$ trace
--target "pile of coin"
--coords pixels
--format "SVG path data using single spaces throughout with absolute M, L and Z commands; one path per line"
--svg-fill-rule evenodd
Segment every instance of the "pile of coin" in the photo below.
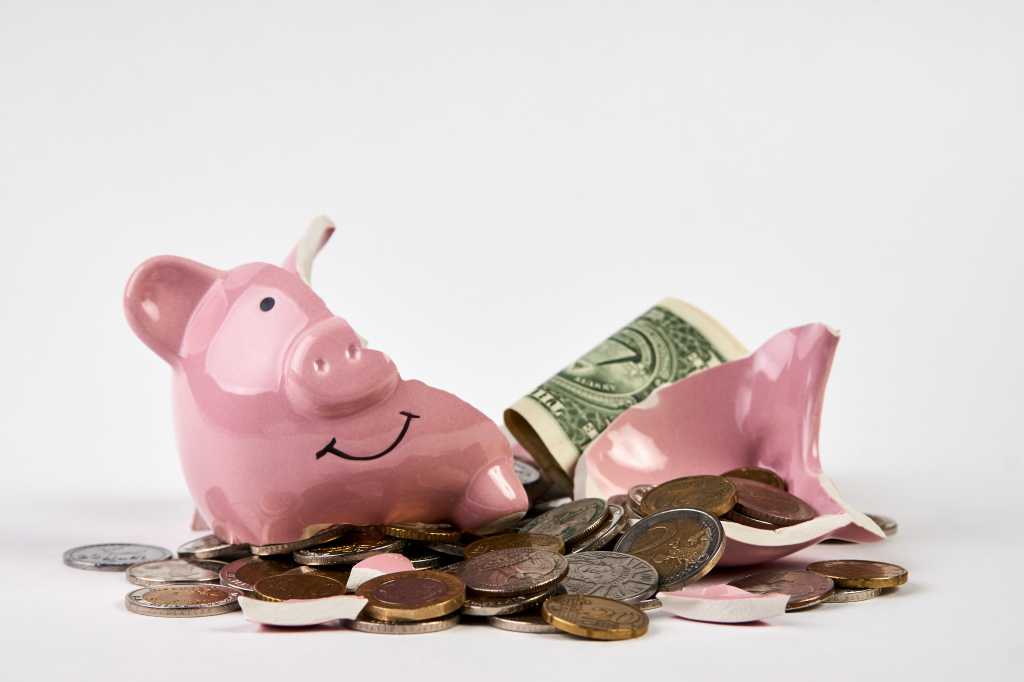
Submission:
M 468 535 L 448 524 L 408 522 L 379 526 L 330 526 L 298 542 L 256 546 L 228 544 L 211 535 L 185 542 L 174 555 L 166 549 L 145 545 L 107 544 L 76 548 L 64 553 L 66 565 L 93 570 L 125 570 L 129 581 L 140 587 L 124 597 L 127 608 L 134 613 L 168 617 L 206 616 L 236 610 L 240 594 L 270 602 L 346 595 L 351 566 L 377 554 L 402 553 L 415 570 L 384 574 L 360 584 L 354 593 L 368 599 L 362 614 L 344 624 L 354 630 L 384 634 L 414 634 L 448 630 L 462 619 L 482 621 L 496 628 L 529 633 L 563 633 L 599 640 L 628 639 L 647 633 L 647 611 L 662 606 L 654 595 L 696 582 L 713 570 L 722 554 L 726 537 L 719 517 L 759 527 L 783 527 L 815 517 L 813 508 L 787 492 L 784 480 L 765 469 L 737 469 L 720 476 L 689 476 L 655 486 L 643 485 L 610 499 L 546 499 L 538 493 L 525 520 L 509 531 L 484 537 Z M 763 571 L 729 583 L 751 592 L 775 592 L 790 595 L 788 611 L 823 603 L 861 601 L 885 593 L 906 582 L 907 572 L 896 565 L 859 561 L 829 561 L 812 564 L 804 571 Z M 525 482 L 542 480 L 533 465 L 520 462 L 517 471 Z M 879 524 L 895 531 L 895 522 L 878 516 Z

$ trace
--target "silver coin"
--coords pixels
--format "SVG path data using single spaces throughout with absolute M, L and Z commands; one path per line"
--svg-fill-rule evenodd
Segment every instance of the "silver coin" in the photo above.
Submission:
M 548 634 L 559 633 L 558 629 L 544 621 L 539 611 L 533 612 L 494 616 L 488 618 L 488 623 L 494 627 L 501 629 L 515 632 L 535 634 Z
M 526 514 L 529 516 L 534 517 L 572 502 L 572 497 L 561 497 L 557 498 L 543 500 L 533 504 Z
M 696 581 L 708 573 L 718 562 L 724 550 L 725 534 L 721 522 L 715 517 L 703 511 L 694 509 L 671 509 L 650 515 L 637 521 L 616 543 L 614 550 L 643 558 L 651 557 L 660 575 L 660 589 L 669 590 Z M 680 552 L 703 543 L 704 547 L 700 553 L 684 559 L 680 556 Z M 666 559 L 659 564 L 654 562 L 661 558 Z
M 884 592 L 881 588 L 835 588 L 829 596 L 824 599 L 824 603 L 849 603 L 869 600 L 879 596 Z
M 344 621 L 347 627 L 358 631 L 379 634 L 420 634 L 431 633 L 449 629 L 455 626 L 459 620 L 459 613 L 431 620 L 413 622 L 385 622 L 361 615 L 357 619 Z
M 895 519 L 882 515 L 868 513 L 867 516 L 879 526 L 886 536 L 892 536 L 898 532 L 898 524 Z
M 326 543 L 339 537 L 344 534 L 348 526 L 342 525 L 336 525 L 324 529 L 305 539 L 284 543 L 275 543 L 263 545 L 251 545 L 250 550 L 253 555 L 260 556 L 266 556 L 284 554 L 290 554 L 299 550 Z
M 227 543 L 212 535 L 207 535 L 189 541 L 181 545 L 177 551 L 179 558 L 188 559 L 218 559 L 231 560 L 251 555 L 249 545 Z
M 566 545 L 595 531 L 601 524 L 607 514 L 607 503 L 601 498 L 585 498 L 565 504 L 546 512 L 524 524 L 520 530 L 527 532 L 560 536 Z
M 467 594 L 463 607 L 463 615 L 486 617 L 519 613 L 540 605 L 545 600 L 551 596 L 565 593 L 565 589 L 560 585 L 553 589 L 530 595 L 507 597 L 486 597 L 473 594 Z
M 127 569 L 126 576 L 129 582 L 141 586 L 150 586 L 166 584 L 201 583 L 215 584 L 219 582 L 219 571 L 227 564 L 216 561 L 190 561 L 183 559 L 171 559 L 135 564 Z
M 659 599 L 653 597 L 635 603 L 632 605 L 642 610 L 653 610 L 662 608 L 663 604 Z
M 465 554 L 465 546 L 452 543 L 430 543 L 426 546 L 431 550 L 438 553 L 459 558 L 463 558 Z
M 649 484 L 639 484 L 631 487 L 627 492 L 627 496 L 629 500 L 629 510 L 638 518 L 643 516 L 640 512 L 640 506 L 645 495 L 656 486 Z
M 262 578 L 286 572 L 294 569 L 294 564 L 287 561 L 279 561 L 272 559 L 264 559 L 257 557 L 249 557 L 236 560 L 222 567 L 219 572 L 219 580 L 222 585 L 245 592 L 252 592 L 256 581 Z
M 649 598 L 657 591 L 659 583 L 659 575 L 654 566 L 642 559 L 628 554 L 612 551 L 591 551 L 568 555 L 569 572 L 561 584 L 568 593 L 602 597 L 630 603 L 634 603 Z
M 414 569 L 426 569 L 435 568 L 441 565 L 444 561 L 442 555 L 432 551 L 420 545 L 407 545 L 402 551 L 403 555 L 410 560 Z
M 135 564 L 172 558 L 173 554 L 165 548 L 149 545 L 122 543 L 107 543 L 77 547 L 66 551 L 63 556 L 64 565 L 79 569 L 107 571 L 124 571 L 130 566 Z
M 292 557 L 295 562 L 305 565 L 320 566 L 343 564 L 355 564 L 367 558 L 380 554 L 401 552 L 406 545 L 406 541 L 394 538 L 387 538 L 372 546 L 368 545 L 359 545 L 360 549 L 356 551 L 341 552 L 337 546 L 312 547 L 299 550 L 293 553 Z
M 532 464 L 518 459 L 513 459 L 513 469 L 520 482 L 524 487 L 537 482 L 541 479 L 541 475 L 539 469 Z
M 607 504 L 608 513 L 605 520 L 599 528 L 589 535 L 584 537 L 576 542 L 569 551 L 573 553 L 602 549 L 611 543 L 629 527 L 629 521 L 622 506 L 614 504 Z
M 142 615 L 164 617 L 195 617 L 215 615 L 240 609 L 237 600 L 239 591 L 220 585 L 196 584 L 184 584 L 182 585 L 165 585 L 140 588 L 126 595 L 125 602 L 128 610 Z
M 525 547 L 516 547 L 490 551 L 472 558 L 463 563 L 457 574 L 467 587 L 477 593 L 498 596 L 512 596 L 543 591 L 561 582 L 568 570 L 568 565 L 565 557 L 550 551 Z

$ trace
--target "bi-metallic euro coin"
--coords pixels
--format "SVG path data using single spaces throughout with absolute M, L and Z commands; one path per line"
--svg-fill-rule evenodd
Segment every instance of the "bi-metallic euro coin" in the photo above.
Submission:
M 125 598 L 125 603 L 128 610 L 141 615 L 164 617 L 197 617 L 215 615 L 239 609 L 237 599 L 239 591 L 220 585 L 209 585 L 187 584 L 185 585 L 168 585 L 145 587 L 130 592 Z
M 696 581 L 712 570 L 722 556 L 725 542 L 724 530 L 720 521 L 709 513 L 695 509 L 676 509 L 656 513 L 639 520 L 615 544 L 615 551 L 631 554 L 645 560 L 656 568 L 659 574 L 661 590 L 670 590 Z

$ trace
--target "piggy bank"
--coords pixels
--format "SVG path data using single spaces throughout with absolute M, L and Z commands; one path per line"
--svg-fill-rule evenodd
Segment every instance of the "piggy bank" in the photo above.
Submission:
M 509 443 L 491 419 L 455 396 L 415 380 L 403 380 L 389 356 L 369 347 L 344 319 L 333 315 L 308 284 L 313 259 L 335 230 L 327 218 L 317 218 L 281 267 L 255 262 L 224 271 L 176 256 L 159 256 L 146 261 L 131 275 L 123 299 L 128 322 L 139 338 L 172 367 L 175 430 L 185 478 L 200 515 L 219 538 L 234 543 L 265 544 L 297 541 L 332 523 L 373 524 L 407 521 L 451 522 L 468 531 L 486 533 L 512 524 L 524 515 L 528 499 L 515 473 Z

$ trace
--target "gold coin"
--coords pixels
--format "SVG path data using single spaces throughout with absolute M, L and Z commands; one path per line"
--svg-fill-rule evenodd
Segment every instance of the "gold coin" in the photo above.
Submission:
M 725 472 L 721 475 L 724 477 L 733 478 L 741 478 L 755 481 L 776 487 L 784 491 L 788 490 L 788 486 L 784 480 L 772 470 L 758 467 L 742 467 Z
M 543 603 L 542 612 L 544 620 L 554 627 L 570 634 L 591 639 L 604 640 L 621 640 L 639 637 L 647 632 L 649 620 L 645 613 L 632 605 L 607 598 L 574 594 L 568 594 L 549 598 Z
M 370 580 L 360 586 L 355 594 L 368 600 L 363 612 L 369 617 L 386 622 L 405 621 L 423 621 L 442 617 L 459 609 L 465 601 L 465 586 L 459 578 L 449 573 L 431 570 L 414 570 L 386 574 Z
M 508 533 L 482 538 L 471 543 L 465 549 L 465 558 L 469 559 L 491 551 L 503 549 L 523 547 L 548 550 L 559 554 L 564 554 L 565 547 L 561 538 L 550 534 L 525 533 Z
M 737 494 L 735 486 L 728 480 L 720 476 L 702 475 L 679 478 L 661 484 L 644 495 L 640 507 L 641 514 L 645 516 L 671 509 L 697 509 L 718 517 L 730 511 L 736 503 Z
M 289 572 L 263 578 L 254 585 L 254 591 L 257 597 L 270 601 L 285 601 L 295 599 L 314 599 L 346 594 L 346 587 L 344 583 L 322 574 L 316 573 Z
M 889 563 L 861 560 L 833 560 L 813 563 L 807 566 L 807 570 L 832 579 L 836 586 L 844 588 L 891 588 L 900 586 L 906 583 L 908 579 L 908 572 L 905 568 Z
M 461 535 L 461 531 L 450 524 L 438 523 L 406 522 L 385 524 L 382 529 L 385 535 L 397 538 L 432 542 L 453 542 L 458 541 Z

